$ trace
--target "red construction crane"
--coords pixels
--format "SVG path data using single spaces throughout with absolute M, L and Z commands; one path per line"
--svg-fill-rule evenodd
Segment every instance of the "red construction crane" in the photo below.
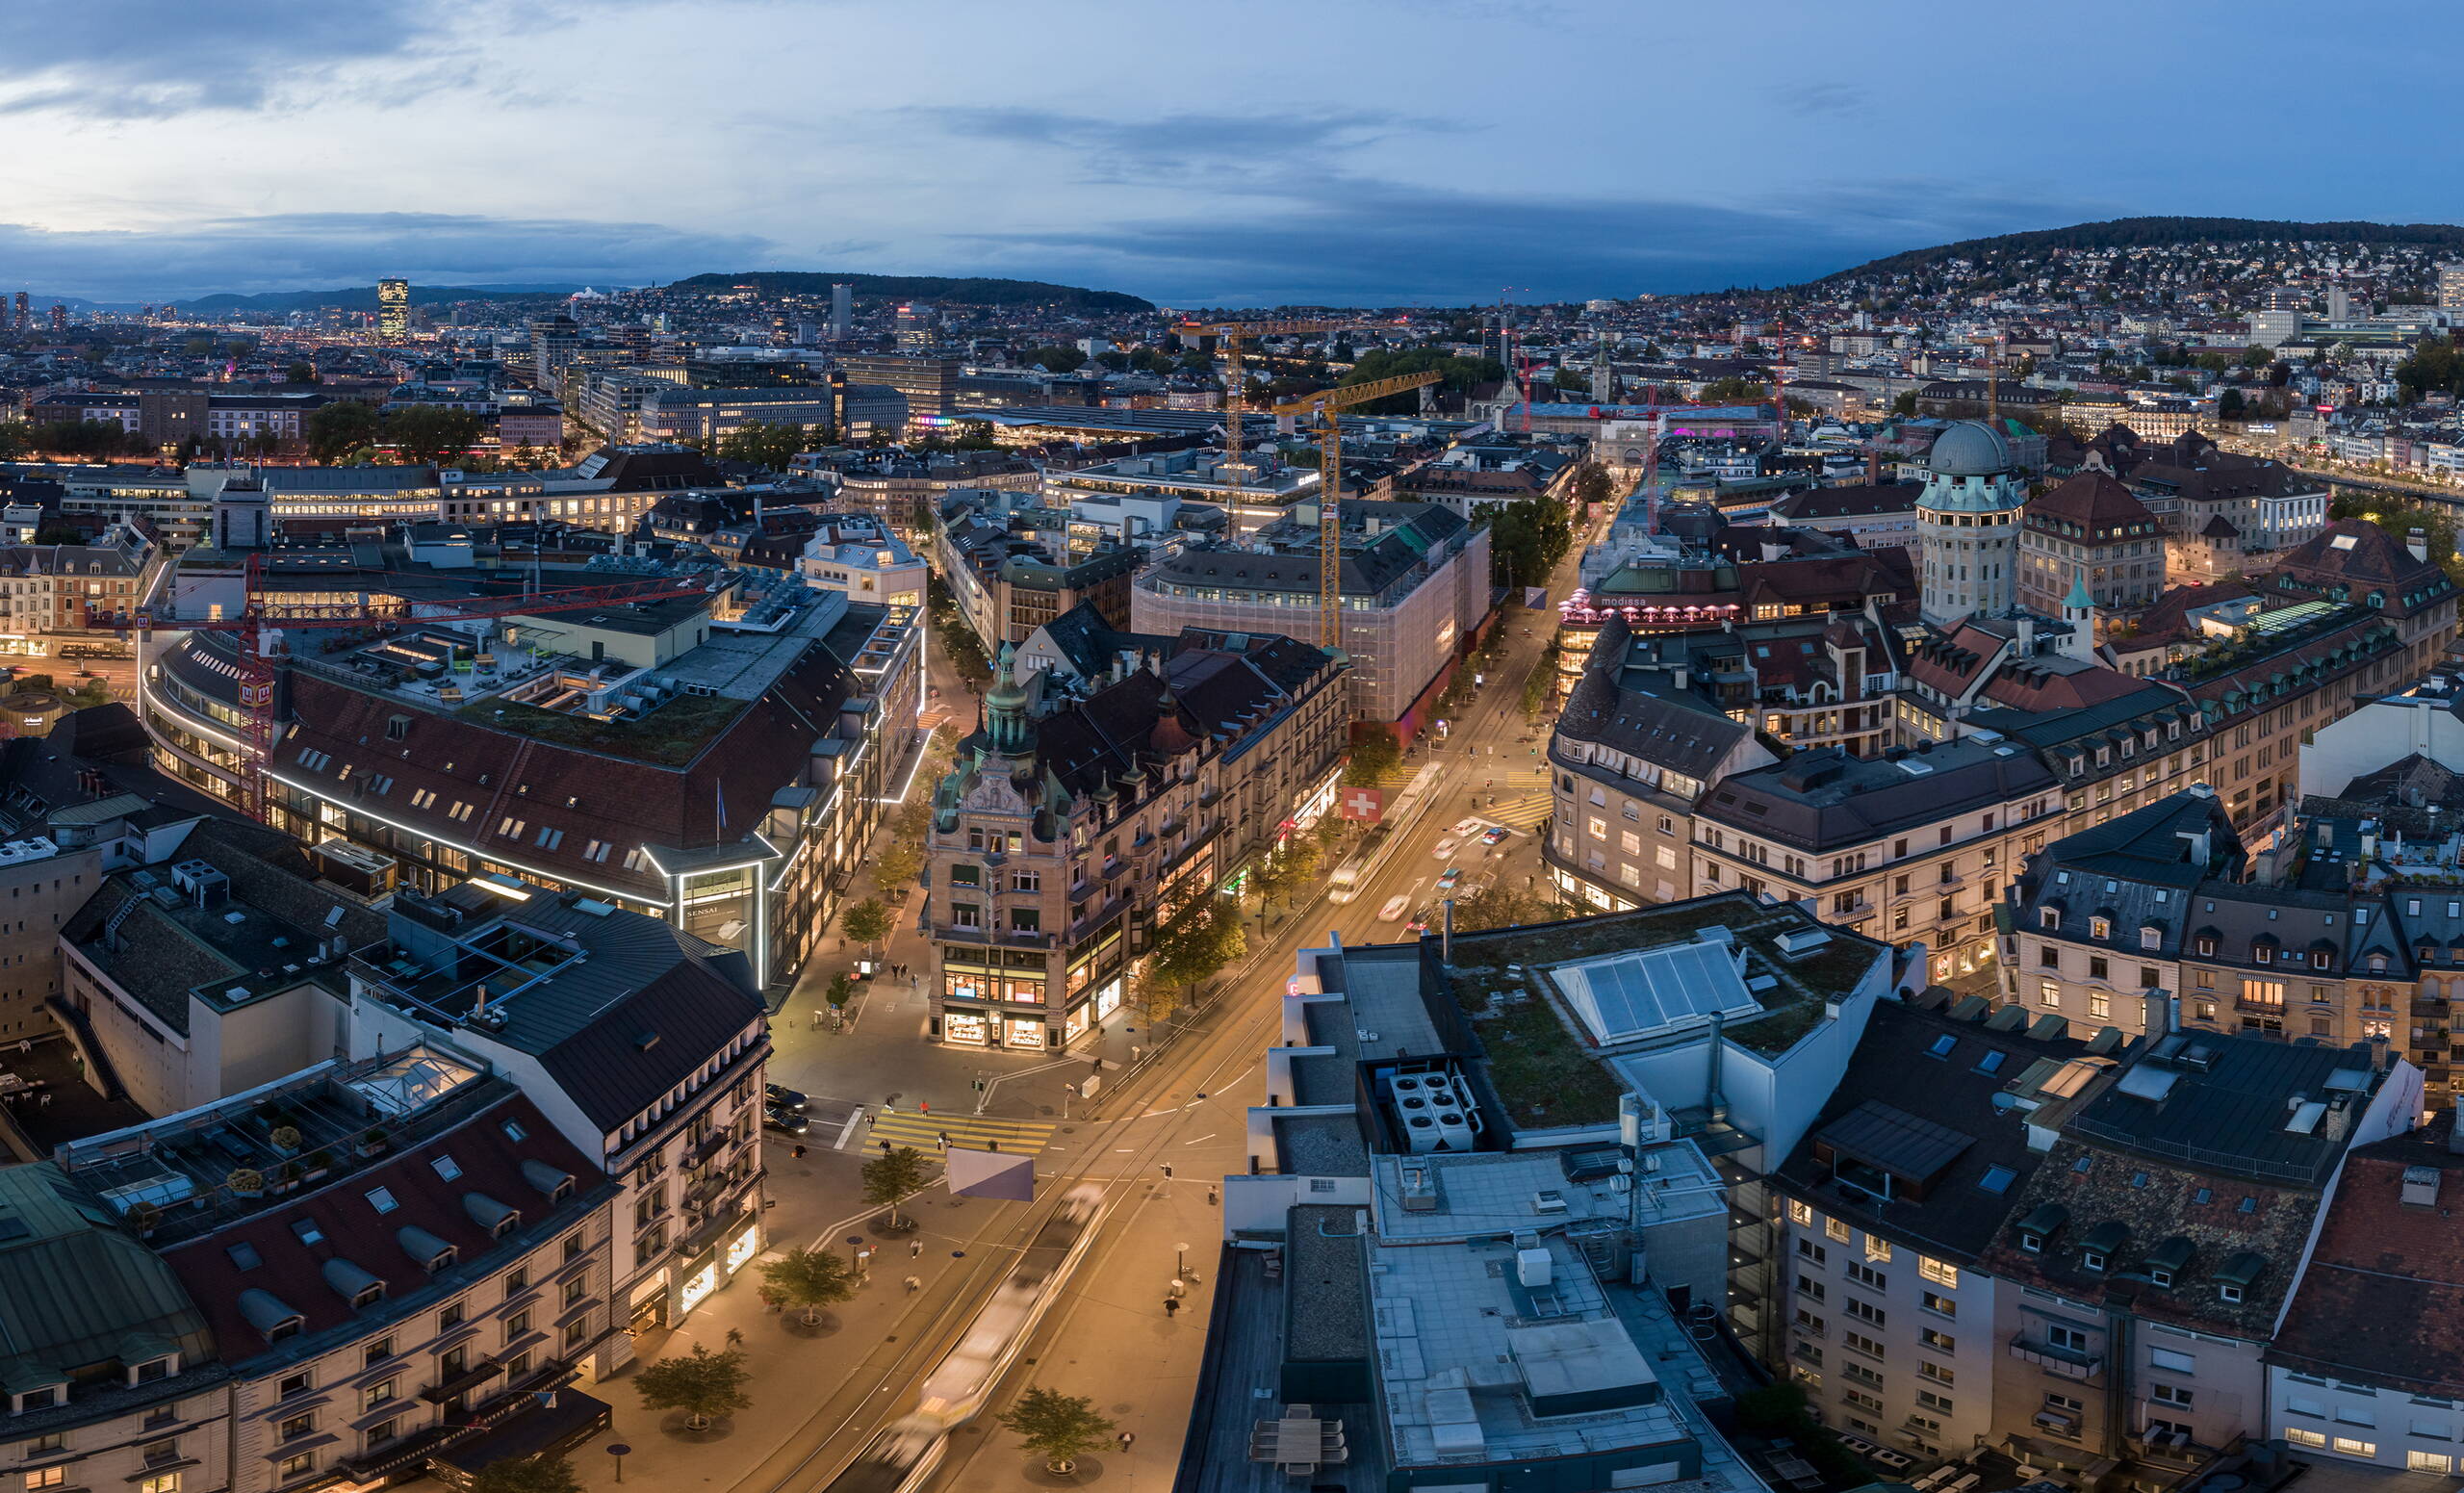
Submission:
M 502 596 L 474 596 L 452 604 L 415 603 L 396 609 L 352 603 L 305 602 L 285 605 L 281 592 L 269 592 L 262 586 L 266 553 L 250 553 L 244 581 L 245 601 L 238 616 L 190 621 L 141 609 L 132 620 L 139 631 L 213 631 L 238 633 L 239 700 L 248 745 L 243 781 L 249 813 L 264 818 L 264 769 L 274 740 L 274 661 L 264 651 L 266 630 L 397 627 L 628 605 L 708 595 L 707 578 L 664 576 L 628 579 L 591 586 L 552 588 Z M 351 573 L 351 580 L 393 573 L 361 571 Z

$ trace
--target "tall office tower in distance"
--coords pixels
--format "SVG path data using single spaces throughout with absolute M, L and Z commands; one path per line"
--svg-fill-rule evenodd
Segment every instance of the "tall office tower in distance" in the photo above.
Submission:
M 579 327 L 571 318 L 560 313 L 533 319 L 530 323 L 532 349 L 536 373 L 535 387 L 554 395 L 561 392 L 563 371 L 574 361 L 579 347 Z
M 933 307 L 927 303 L 913 302 L 899 306 L 896 316 L 895 340 L 901 352 L 921 353 L 930 350 L 934 343 L 936 319 Z
M 2464 263 L 2445 263 L 2438 266 L 2437 278 L 2438 304 L 2442 309 L 2464 310 Z
M 404 278 L 384 278 L 377 281 L 378 329 L 380 339 L 389 343 L 398 343 L 406 339 L 408 328 L 409 284 Z
M 14 328 L 20 331 L 31 330 L 32 319 L 29 291 L 21 290 L 14 296 Z
M 52 330 L 56 333 L 65 333 L 68 323 L 67 309 L 64 303 L 56 302 L 50 307 L 49 318 Z
M 832 288 L 832 307 L 830 319 L 830 337 L 834 342 L 847 340 L 852 328 L 852 283 L 834 283 Z
M 2325 293 L 2326 317 L 2331 325 L 2342 326 L 2349 323 L 2351 312 L 2350 291 L 2343 283 L 2337 282 L 2329 285 Z

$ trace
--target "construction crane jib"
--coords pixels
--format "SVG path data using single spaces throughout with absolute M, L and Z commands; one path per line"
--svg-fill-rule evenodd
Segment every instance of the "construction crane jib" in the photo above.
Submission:
M 1341 445 L 1338 410 L 1369 402 L 1442 381 L 1442 373 L 1426 372 L 1322 391 L 1274 405 L 1270 412 L 1279 417 L 1317 413 L 1323 421 L 1320 443 L 1321 483 L 1319 498 L 1321 579 L 1320 583 L 1320 647 L 1334 651 L 1342 646 L 1340 568 Z
M 1243 419 L 1245 400 L 1244 342 L 1254 337 L 1322 334 L 1353 328 L 1356 322 L 1328 321 L 1256 321 L 1216 323 L 1180 322 L 1172 330 L 1183 338 L 1218 337 L 1227 363 L 1225 408 L 1227 469 L 1233 489 L 1243 488 Z

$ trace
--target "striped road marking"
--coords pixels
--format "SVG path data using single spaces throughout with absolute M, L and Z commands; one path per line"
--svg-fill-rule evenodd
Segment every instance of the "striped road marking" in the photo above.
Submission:
M 909 1111 L 874 1115 L 869 1131 L 859 1141 L 860 1149 L 878 1154 L 885 1140 L 894 1146 L 911 1146 L 929 1155 L 939 1152 L 939 1136 L 946 1133 L 953 1146 L 970 1149 L 996 1149 L 1005 1154 L 1034 1155 L 1045 1148 L 1058 1124 L 1050 1122 L 957 1114 L 919 1115 Z

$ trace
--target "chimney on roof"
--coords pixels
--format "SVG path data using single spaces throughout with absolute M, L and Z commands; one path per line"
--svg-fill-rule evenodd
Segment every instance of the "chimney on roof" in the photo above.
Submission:
M 2151 1042 L 2169 1035 L 2176 1028 L 2176 998 L 2164 988 L 2150 987 L 2142 993 L 2144 1004 L 2143 1026 L 2144 1034 Z
M 2429 558 L 2426 534 L 2424 529 L 2417 528 L 2409 529 L 2406 547 L 2410 554 L 2417 562 L 2427 563 Z
M 1868 485 L 1881 485 L 1882 452 L 1877 447 L 1867 452 L 1865 468 L 1865 477 Z

